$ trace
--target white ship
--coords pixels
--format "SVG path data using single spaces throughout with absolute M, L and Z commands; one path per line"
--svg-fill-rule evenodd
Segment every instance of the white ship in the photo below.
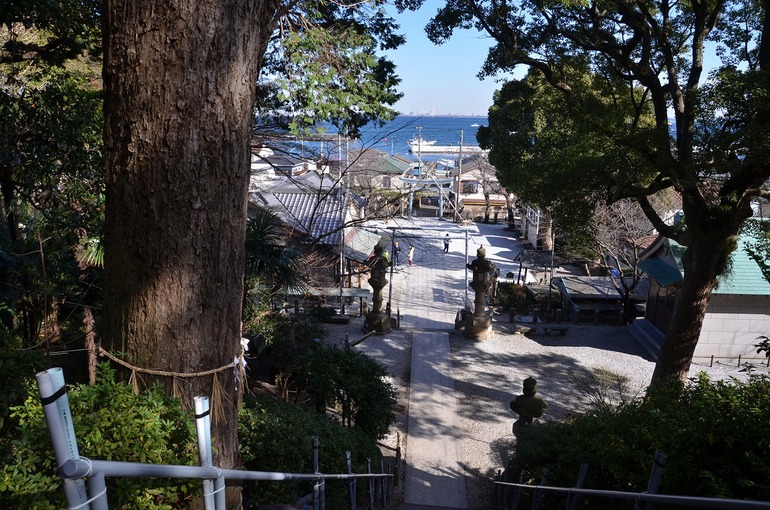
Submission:
M 416 152 L 420 150 L 420 149 L 425 150 L 427 147 L 435 145 L 436 141 L 434 140 L 429 141 L 425 140 L 418 136 L 415 136 L 412 140 L 408 140 L 407 143 L 409 147 L 410 152 Z
M 435 154 L 457 154 L 462 151 L 464 153 L 479 153 L 483 151 L 479 146 L 459 145 L 440 145 L 430 144 L 426 145 L 425 142 L 421 144 L 408 141 L 410 153 Z

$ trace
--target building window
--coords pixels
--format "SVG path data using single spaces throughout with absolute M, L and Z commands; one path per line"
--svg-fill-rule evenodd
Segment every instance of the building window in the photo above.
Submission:
M 383 177 L 382 182 L 383 187 L 388 188 L 388 189 L 391 188 L 391 178 L 389 177 Z

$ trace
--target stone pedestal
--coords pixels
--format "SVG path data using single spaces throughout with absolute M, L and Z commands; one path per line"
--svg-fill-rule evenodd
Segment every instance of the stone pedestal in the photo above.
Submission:
M 492 334 L 492 319 L 489 315 L 479 316 L 472 315 L 466 317 L 464 332 L 466 337 L 478 340 L 486 340 L 490 338 Z

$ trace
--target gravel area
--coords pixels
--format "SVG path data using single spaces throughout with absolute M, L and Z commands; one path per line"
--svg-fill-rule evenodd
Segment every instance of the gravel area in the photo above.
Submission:
M 466 486 L 470 509 L 490 508 L 494 476 L 506 465 L 515 441 L 510 429 L 516 417 L 509 407 L 509 402 L 521 392 L 523 380 L 531 375 L 538 380 L 538 394 L 550 405 L 543 420 L 559 420 L 586 409 L 587 395 L 579 390 L 577 381 L 589 378 L 598 371 L 604 370 L 627 377 L 625 396 L 631 397 L 641 394 L 648 384 L 655 364 L 623 327 L 570 325 L 566 336 L 525 335 L 515 332 L 508 322 L 495 322 L 493 337 L 486 341 L 472 341 L 455 332 L 450 333 L 458 411 L 458 455 L 466 473 Z M 399 393 L 399 416 L 390 433 L 381 443 L 387 457 L 395 458 L 395 447 L 400 444 L 405 454 L 408 447 L 407 421 L 411 354 L 411 332 L 397 330 L 382 336 L 371 336 L 356 347 L 381 362 L 387 369 Z M 351 342 L 362 336 L 363 318 L 354 318 L 350 324 L 329 327 L 328 342 L 343 344 L 347 335 Z M 716 379 L 746 376 L 738 367 L 717 363 L 712 366 L 693 364 L 690 376 L 704 370 Z M 399 472 L 402 479 L 397 486 L 396 501 L 403 497 L 403 455 Z

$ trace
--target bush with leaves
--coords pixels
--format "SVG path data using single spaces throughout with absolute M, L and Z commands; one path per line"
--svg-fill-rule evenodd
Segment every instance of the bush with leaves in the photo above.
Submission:
M 98 383 L 94 385 L 76 385 L 69 391 L 68 396 L 80 454 L 88 458 L 148 463 L 197 465 L 197 454 L 195 432 L 191 413 L 182 409 L 179 401 L 165 394 L 159 386 L 135 395 L 130 385 L 116 381 L 114 372 L 106 363 L 99 367 Z M 11 417 L 17 425 L 17 434 L 11 454 L 11 462 L 2 467 L 2 480 L 0 484 L 0 502 L 6 508 L 56 509 L 65 507 L 64 493 L 60 479 L 54 475 L 55 461 L 37 389 L 31 388 L 25 404 L 11 409 Z M 107 480 L 109 504 L 110 508 L 133 509 L 169 509 L 184 506 L 189 499 L 200 495 L 200 483 L 196 481 L 128 478 L 112 478 Z
M 746 383 L 738 380 L 713 381 L 702 374 L 683 387 L 658 390 L 614 410 L 602 410 L 574 418 L 567 422 L 548 422 L 532 428 L 525 440 L 519 440 L 507 472 L 509 479 L 517 478 L 522 469 L 529 473 L 532 481 L 538 480 L 543 466 L 549 469 L 548 484 L 555 486 L 573 486 L 582 463 L 590 464 L 585 488 L 639 492 L 646 490 L 655 451 L 666 452 L 668 459 L 659 492 L 665 494 L 744 499 L 770 500 L 770 461 L 766 454 L 770 446 L 770 378 L 752 373 Z M 617 508 L 617 500 L 591 498 L 591 508 Z M 557 508 L 557 498 L 553 497 L 550 508 Z
M 508 282 L 499 282 L 497 288 L 497 294 L 495 298 L 499 305 L 505 310 L 513 308 L 515 312 L 523 313 L 526 309 L 526 292 L 524 286 L 515 284 Z
M 302 362 L 308 392 L 323 406 L 339 405 L 342 425 L 352 426 L 363 431 L 376 440 L 386 434 L 395 417 L 396 394 L 395 389 L 386 379 L 387 373 L 384 367 L 375 360 L 364 354 L 353 350 L 324 345 L 320 345 L 305 352 Z
M 256 398 L 247 398 L 240 413 L 239 424 L 240 450 L 242 463 L 246 469 L 251 470 L 305 473 L 312 473 L 313 448 L 312 437 L 319 437 L 319 468 L 322 473 L 347 473 L 345 454 L 347 450 L 351 451 L 354 472 L 366 472 L 367 466 L 366 461 L 369 457 L 375 465 L 379 465 L 380 452 L 374 440 L 359 430 L 346 428 L 322 415 L 270 397 Z M 311 482 L 259 482 L 245 487 L 244 499 L 249 501 L 252 507 L 259 504 L 283 502 L 293 503 L 312 490 Z M 328 482 L 326 491 L 327 508 L 345 508 L 346 482 Z

